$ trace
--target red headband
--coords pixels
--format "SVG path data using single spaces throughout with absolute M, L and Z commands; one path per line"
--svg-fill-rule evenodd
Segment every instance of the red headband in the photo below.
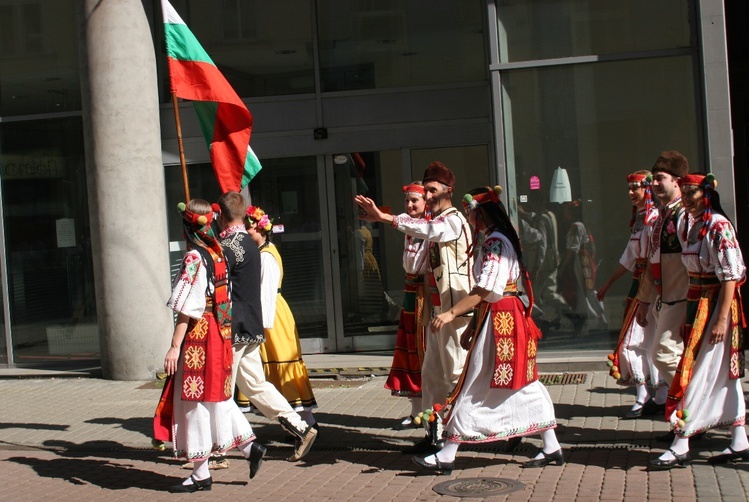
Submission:
M 414 193 L 418 194 L 422 196 L 425 196 L 425 190 L 423 186 L 421 185 L 414 184 L 410 184 L 405 186 L 404 187 L 403 185 L 402 190 L 404 194 Z
M 184 207 L 184 203 L 179 203 L 178 208 L 181 212 L 184 220 L 193 226 L 198 226 L 203 227 L 210 224 L 213 219 L 213 212 L 205 214 L 199 214 L 195 213 Z
M 679 179 L 678 182 L 679 186 L 688 185 L 694 185 L 698 186 L 702 185 L 705 181 L 707 175 L 701 174 L 687 174 Z
M 641 183 L 645 181 L 650 181 L 650 179 L 649 175 L 643 174 L 629 174 L 627 177 L 627 182 L 639 182 Z

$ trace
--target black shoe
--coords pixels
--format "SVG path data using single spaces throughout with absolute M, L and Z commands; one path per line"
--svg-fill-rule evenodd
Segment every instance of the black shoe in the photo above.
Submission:
M 712 456 L 708 458 L 708 463 L 715 465 L 720 464 L 724 464 L 737 460 L 745 461 L 749 460 L 749 448 L 739 451 L 734 450 L 729 447 L 728 449 L 731 453 L 723 453 L 718 455 Z
M 669 444 L 673 442 L 675 438 L 675 433 L 673 430 L 665 434 L 658 436 L 655 437 L 655 441 L 660 442 L 669 443 Z
M 562 450 L 561 448 L 553 452 L 548 454 L 542 450 L 540 452 L 543 456 L 543 457 L 536 459 L 529 460 L 522 464 L 522 467 L 527 468 L 544 467 L 553 463 L 554 465 L 559 466 L 564 465 L 564 460 Z
M 690 464 L 691 458 L 689 451 L 681 455 L 677 454 L 672 449 L 668 449 L 675 458 L 668 460 L 664 460 L 657 458 L 649 461 L 649 470 L 668 470 L 677 466 L 685 466 Z
M 505 453 L 513 451 L 516 447 L 520 445 L 523 439 L 522 435 L 511 438 L 504 442 L 504 444 L 500 447 L 500 451 Z
M 191 475 L 190 477 L 194 483 L 188 485 L 182 484 L 175 485 L 169 488 L 169 493 L 192 493 L 198 491 L 210 491 L 212 483 L 212 477 L 209 477 L 203 480 L 198 480 Z
M 643 414 L 644 406 L 644 404 L 636 400 L 636 404 L 641 406 L 638 409 L 634 410 L 635 409 L 631 409 L 621 418 L 625 420 L 640 418 Z
M 659 404 L 655 403 L 655 401 L 651 398 L 643 405 L 642 410 L 642 415 L 647 416 L 655 415 L 659 413 L 665 413 L 665 403 Z
M 438 444 L 433 444 L 430 440 L 426 438 L 418 442 L 413 445 L 407 447 L 402 450 L 402 454 L 433 454 L 439 452 L 443 445 L 442 441 L 437 443 Z
M 250 448 L 250 454 L 248 460 L 250 470 L 249 477 L 251 479 L 253 479 L 259 470 L 267 450 L 266 448 L 255 441 L 253 441 Z
M 689 437 L 690 441 L 692 441 L 696 442 L 700 441 L 704 438 L 706 433 L 704 432 L 700 432 L 702 433 L 694 434 L 694 435 Z
M 430 464 L 425 461 L 424 457 L 420 456 L 416 456 L 412 458 L 413 462 L 424 469 L 435 472 L 439 474 L 443 474 L 450 475 L 454 467 L 454 462 L 441 462 L 435 455 L 435 464 Z

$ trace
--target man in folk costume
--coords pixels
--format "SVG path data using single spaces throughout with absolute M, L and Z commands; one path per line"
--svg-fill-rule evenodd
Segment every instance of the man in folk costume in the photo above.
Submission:
M 455 179 L 453 172 L 440 162 L 432 162 L 425 171 L 422 182 L 426 193 L 427 205 L 433 219 L 414 219 L 405 214 L 393 216 L 380 211 L 371 199 L 360 195 L 354 199 L 367 214 L 361 217 L 367 221 L 387 223 L 405 234 L 429 241 L 429 278 L 433 294 L 426 295 L 427 305 L 424 309 L 424 316 L 434 317 L 448 310 L 468 294 L 472 286 L 470 249 L 472 242 L 471 231 L 463 215 L 453 205 L 451 200 Z M 422 367 L 422 399 L 425 407 L 444 402 L 456 384 L 462 372 L 467 352 L 460 346 L 460 338 L 471 319 L 469 312 L 443 325 L 427 334 L 426 350 Z M 406 449 L 404 453 L 422 453 L 439 448 L 428 438 Z M 429 324 L 431 319 L 424 319 L 423 325 Z
M 219 223 L 222 229 L 220 237 L 229 267 L 229 278 L 231 285 L 231 295 L 234 314 L 232 322 L 234 356 L 232 377 L 240 392 L 248 398 L 267 419 L 279 421 L 283 429 L 295 438 L 295 451 L 288 461 L 297 461 L 306 455 L 316 438 L 317 430 L 305 422 L 273 384 L 266 380 L 259 345 L 265 341 L 261 304 L 261 260 L 258 247 L 246 231 L 243 219 L 246 207 L 244 198 L 239 192 L 227 192 L 220 197 L 218 204 L 220 210 Z
M 647 315 L 652 310 L 656 325 L 651 352 L 654 366 L 670 387 L 683 351 L 682 331 L 686 314 L 688 283 L 688 274 L 681 258 L 682 247 L 678 235 L 678 227 L 683 224 L 684 210 L 678 180 L 689 172 L 688 160 L 679 151 L 664 151 L 658 157 L 652 170 L 653 176 L 652 191 L 661 204 L 660 213 L 654 225 L 649 255 L 649 267 L 644 275 L 636 298 L 639 303 L 635 320 L 642 326 L 648 326 Z M 666 387 L 661 387 L 653 399 L 644 404 L 642 415 L 650 415 L 665 411 Z M 672 434 L 658 438 L 669 442 L 672 438 Z

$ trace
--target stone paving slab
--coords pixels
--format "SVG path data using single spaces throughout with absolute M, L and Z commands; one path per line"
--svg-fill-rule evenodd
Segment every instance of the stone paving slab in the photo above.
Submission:
M 230 457 L 231 468 L 215 472 L 212 492 L 190 494 L 191 500 L 301 500 L 320 501 L 461 500 L 455 497 L 436 494 L 432 489 L 435 484 L 457 478 L 501 478 L 523 483 L 522 490 L 484 500 L 545 501 L 651 500 L 655 501 L 716 500 L 746 500 L 749 489 L 749 463 L 712 467 L 704 459 L 728 446 L 729 433 L 714 430 L 691 448 L 696 459 L 690 467 L 661 472 L 648 472 L 644 466 L 666 446 L 652 439 L 667 430 L 666 424 L 655 419 L 618 420 L 634 400 L 631 391 L 618 387 L 605 372 L 589 372 L 583 384 L 548 385 L 559 421 L 558 435 L 568 462 L 563 466 L 524 470 L 519 466 L 541 446 L 539 437 L 529 437 L 511 454 L 500 453 L 501 442 L 460 449 L 454 471 L 447 477 L 416 472 L 410 456 L 400 454 L 400 447 L 422 436 L 419 429 L 398 430 L 397 425 L 409 408 L 407 400 L 391 397 L 383 387 L 386 378 L 377 376 L 343 381 L 314 379 L 321 434 L 305 461 L 291 463 L 284 460 L 293 449 L 278 425 L 252 413 L 247 415 L 260 441 L 268 446 L 268 457 L 256 479 L 249 481 L 247 465 L 236 450 Z M 4 501 L 175 500 L 165 489 L 190 474 L 167 452 L 158 452 L 150 448 L 151 417 L 161 391 L 151 382 L 113 382 L 94 378 L 30 379 L 0 379 L 0 393 L 4 400 L 0 420 L 0 496 Z

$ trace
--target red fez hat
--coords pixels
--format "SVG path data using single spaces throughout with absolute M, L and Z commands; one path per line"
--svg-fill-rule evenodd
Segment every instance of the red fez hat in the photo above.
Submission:
M 452 171 L 446 167 L 443 163 L 436 161 L 429 164 L 424 173 L 422 182 L 425 184 L 431 181 L 435 181 L 453 188 L 455 181 L 455 177 Z

